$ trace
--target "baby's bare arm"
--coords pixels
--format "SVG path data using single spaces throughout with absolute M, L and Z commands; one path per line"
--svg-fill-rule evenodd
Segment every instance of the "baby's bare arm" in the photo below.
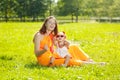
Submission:
M 65 41 L 64 43 L 67 48 L 69 48 L 70 44 L 70 42 L 66 40 Z

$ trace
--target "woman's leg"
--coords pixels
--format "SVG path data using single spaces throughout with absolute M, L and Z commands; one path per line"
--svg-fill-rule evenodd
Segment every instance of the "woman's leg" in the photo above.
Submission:
M 50 61 L 50 57 L 51 59 L 52 53 L 49 51 L 48 51 L 43 54 L 37 57 L 38 63 L 44 66 L 48 66 L 48 65 Z
M 104 65 L 107 63 L 105 62 L 96 62 L 92 61 L 94 62 L 87 61 L 83 61 L 83 64 L 93 64 Z
M 88 61 L 89 60 L 89 56 L 81 49 L 78 47 L 74 45 L 73 45 L 69 47 L 69 52 L 72 56 L 73 58 L 84 61 Z

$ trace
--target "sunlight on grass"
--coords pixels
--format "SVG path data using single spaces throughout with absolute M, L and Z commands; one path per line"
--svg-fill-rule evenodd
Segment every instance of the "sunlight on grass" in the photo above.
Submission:
M 119 80 L 120 78 L 120 67 L 119 63 L 120 59 L 120 44 L 119 46 L 120 40 L 120 24 L 118 23 L 88 23 L 69 23 L 59 24 L 59 31 L 65 31 L 67 36 L 67 39 L 72 43 L 70 44 L 75 44 L 81 48 L 92 58 L 96 61 L 101 62 L 99 61 L 104 61 L 108 63 L 110 63 L 109 64 L 105 66 L 95 65 L 87 65 L 72 67 L 65 68 L 61 67 L 52 67 L 54 68 L 45 67 L 38 65 L 37 62 L 36 58 L 33 52 L 33 42 L 32 42 L 35 32 L 39 30 L 42 24 L 43 23 L 18 23 L 14 23 L 8 22 L 10 23 L 0 23 L 0 79 L 5 80 Z

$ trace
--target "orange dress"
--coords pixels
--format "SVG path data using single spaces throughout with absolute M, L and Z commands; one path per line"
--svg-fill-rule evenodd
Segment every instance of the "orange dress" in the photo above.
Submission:
M 43 40 L 41 40 L 40 45 L 40 50 L 44 49 L 44 45 L 48 45 L 49 48 L 50 49 L 41 55 L 37 57 L 38 63 L 44 66 L 48 66 L 48 65 L 50 61 L 51 56 L 54 56 L 55 58 L 55 60 L 52 66 L 61 66 L 59 65 L 64 64 L 65 59 L 61 57 L 56 53 L 54 51 L 54 54 L 51 50 L 51 47 L 53 47 L 52 44 L 52 39 L 50 39 L 54 36 L 50 35 L 48 36 L 44 36 Z M 86 54 L 80 49 L 76 46 L 74 45 L 70 45 L 69 50 L 68 50 L 72 57 L 69 62 L 68 66 L 76 66 L 74 65 L 78 66 L 82 64 L 82 61 L 87 61 L 89 58 L 90 57 Z

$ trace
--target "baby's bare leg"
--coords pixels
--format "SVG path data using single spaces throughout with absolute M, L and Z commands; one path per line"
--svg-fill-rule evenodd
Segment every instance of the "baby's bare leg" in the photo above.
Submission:
M 68 64 L 70 60 L 70 56 L 68 55 L 66 55 L 65 58 L 64 66 L 66 67 Z
M 55 60 L 56 59 L 52 56 L 50 59 L 49 65 L 53 64 L 53 63 Z

